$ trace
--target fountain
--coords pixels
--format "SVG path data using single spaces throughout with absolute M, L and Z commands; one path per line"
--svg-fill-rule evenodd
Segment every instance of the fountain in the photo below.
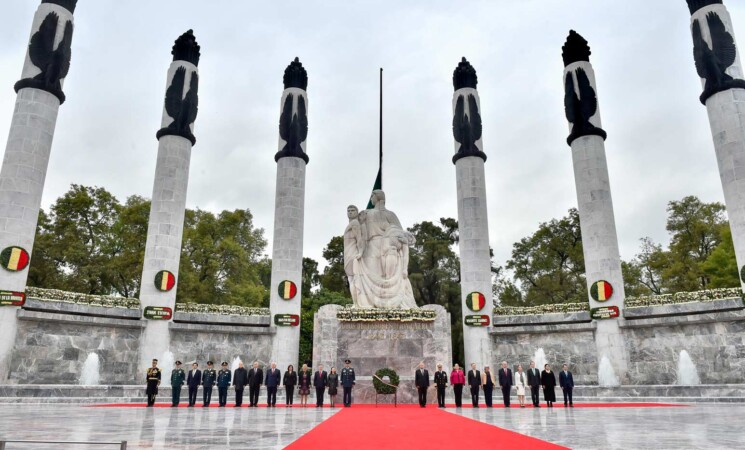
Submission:
M 697 371 L 696 367 L 689 354 L 686 350 L 681 350 L 678 361 L 677 376 L 676 384 L 681 385 L 697 385 L 701 384 L 700 378 Z
M 532 359 L 535 363 L 536 368 L 537 368 L 542 371 L 543 370 L 546 363 L 546 356 L 543 348 L 538 348 L 533 356 L 533 359 Z
M 233 360 L 231 366 L 231 371 L 233 374 L 238 367 L 239 367 L 239 363 L 243 362 L 239 356 L 236 356 Z
M 161 384 L 170 385 L 171 373 L 174 367 L 175 363 L 175 358 L 172 352 L 166 351 L 162 356 L 159 361 L 158 367 L 161 369 Z
M 610 361 L 606 355 L 603 355 L 600 362 L 598 370 L 598 383 L 600 386 L 604 386 L 608 387 L 613 386 L 620 386 L 620 381 L 616 375 L 612 365 Z
M 84 385 L 88 386 L 100 384 L 100 359 L 97 353 L 92 352 L 88 354 L 83 366 L 79 380 L 79 385 Z

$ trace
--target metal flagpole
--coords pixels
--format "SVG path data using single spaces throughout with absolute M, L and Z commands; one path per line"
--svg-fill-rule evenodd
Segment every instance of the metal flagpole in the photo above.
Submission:
M 382 175 L 383 153 L 383 69 L 381 66 L 380 71 L 380 111 L 379 134 L 379 160 L 380 182 L 380 187 L 382 190 L 382 182 L 383 178 Z

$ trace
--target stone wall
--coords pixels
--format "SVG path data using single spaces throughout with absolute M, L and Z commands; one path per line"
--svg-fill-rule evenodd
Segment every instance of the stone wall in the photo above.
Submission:
M 18 327 L 10 362 L 9 384 L 77 384 L 85 361 L 90 353 L 97 353 L 100 361 L 100 385 L 122 385 L 141 384 L 144 379 L 144 369 L 141 365 L 140 343 L 145 325 L 139 309 L 113 308 L 29 299 L 23 309 L 16 310 Z M 198 360 L 201 366 L 210 359 L 217 363 L 239 357 L 244 361 L 258 360 L 268 362 L 271 352 L 271 330 L 268 316 L 252 316 L 246 317 L 209 314 L 177 313 L 169 325 L 171 353 L 184 362 Z M 145 355 L 146 358 L 158 357 L 162 355 Z
M 619 319 L 619 325 L 625 346 L 624 350 L 628 363 L 628 385 L 670 385 L 676 383 L 678 362 L 682 350 L 688 352 L 696 368 L 702 384 L 739 384 L 745 382 L 745 312 L 742 299 L 737 298 L 706 302 L 624 309 L 624 319 Z M 525 367 L 541 348 L 548 362 L 558 371 L 564 361 L 569 364 L 577 384 L 597 384 L 598 359 L 593 338 L 598 329 L 586 313 L 568 313 L 527 316 L 494 317 L 494 329 L 491 333 L 494 346 L 494 364 L 506 359 L 514 369 L 519 362 Z

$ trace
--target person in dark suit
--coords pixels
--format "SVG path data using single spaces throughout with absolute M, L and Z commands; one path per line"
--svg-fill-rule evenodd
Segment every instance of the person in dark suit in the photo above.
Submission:
M 484 392 L 485 402 L 487 408 L 491 408 L 493 403 L 493 389 L 496 385 L 496 380 L 493 373 L 491 371 L 489 366 L 485 366 L 482 375 L 482 387 Z
M 574 386 L 573 377 L 572 373 L 568 369 L 568 365 L 563 363 L 562 370 L 559 375 L 559 382 L 563 392 L 564 402 L 564 406 L 567 407 L 567 401 L 569 406 L 569 407 L 573 407 L 572 391 Z
M 482 384 L 481 374 L 477 367 L 475 363 L 471 363 L 471 370 L 469 370 L 467 377 L 468 384 L 470 387 L 472 399 L 472 404 L 474 408 L 478 408 L 479 398 L 479 394 Z
M 427 399 L 427 391 L 429 387 L 430 383 L 429 374 L 425 367 L 424 363 L 421 362 L 415 374 L 415 386 L 417 387 L 419 403 L 422 408 L 426 407 Z
M 228 363 L 224 361 L 221 365 L 221 369 L 217 375 L 217 379 L 219 402 L 219 407 L 225 407 L 227 402 L 227 397 L 228 389 L 231 383 L 231 372 L 228 368 Z
M 318 371 L 315 372 L 313 379 L 313 385 L 316 390 L 316 407 L 323 407 L 324 394 L 328 381 L 327 371 L 326 373 L 323 369 L 322 363 L 319 367 Z
M 213 387 L 217 380 L 217 373 L 213 366 L 213 362 L 208 360 L 207 365 L 207 369 L 203 371 L 202 375 L 203 397 L 203 407 L 209 407 L 210 401 L 211 403 L 211 398 Z
M 541 374 L 541 383 L 543 387 L 544 391 L 544 398 L 547 403 L 548 407 L 553 407 L 553 404 L 556 400 L 555 394 L 556 380 L 555 374 L 552 372 L 549 364 L 545 364 L 544 370 Z
M 181 388 L 185 383 L 186 375 L 184 371 L 181 367 L 182 364 L 181 361 L 176 361 L 175 364 L 176 368 L 172 371 L 171 376 L 172 398 L 172 407 L 178 407 L 180 400 Z
M 276 368 L 276 362 L 272 362 L 271 367 L 267 372 L 265 380 L 265 384 L 267 387 L 267 407 L 276 407 L 276 399 L 277 389 L 280 384 L 282 380 L 280 370 Z
M 235 389 L 235 407 L 241 407 L 242 405 L 244 391 L 245 387 L 248 383 L 248 373 L 244 366 L 243 362 L 239 362 L 239 367 L 234 371 L 233 378 L 233 385 Z
M 285 388 L 286 403 L 286 407 L 292 407 L 293 403 L 294 388 L 298 383 L 298 378 L 297 374 L 294 370 L 293 365 L 289 365 L 283 377 L 283 384 Z
M 351 367 L 351 360 L 346 358 L 345 363 L 345 367 L 342 369 L 340 378 L 343 389 L 343 403 L 345 407 L 351 407 L 352 401 L 352 389 L 356 383 L 356 378 L 354 368 Z
M 192 365 L 192 369 L 188 372 L 187 382 L 189 393 L 189 402 L 188 407 L 193 407 L 197 400 L 197 396 L 198 388 L 201 383 L 201 372 L 198 368 L 198 363 L 194 362 Z
M 442 364 L 437 364 L 437 370 L 434 375 L 434 383 L 436 387 L 437 391 L 437 395 L 438 405 L 439 408 L 446 408 L 445 403 L 446 389 L 448 385 L 448 377 L 447 372 L 444 371 Z
M 249 399 L 250 402 L 249 407 L 258 407 L 259 394 L 262 384 L 264 380 L 263 376 L 263 372 L 259 365 L 258 361 L 254 361 L 252 369 L 248 373 Z
M 510 396 L 513 383 L 514 383 L 511 369 L 509 369 L 506 360 L 501 363 L 502 368 L 499 371 L 498 380 L 499 378 L 499 384 L 502 390 L 503 400 L 505 408 L 510 408 Z
M 534 407 L 540 407 L 539 402 L 539 395 L 541 384 L 541 375 L 539 370 L 535 366 L 535 362 L 531 360 L 530 364 L 530 368 L 527 374 L 527 383 L 530 388 L 531 392 L 531 399 Z
M 161 370 L 157 367 L 158 363 L 158 359 L 152 359 L 152 367 L 147 370 L 146 377 L 146 394 L 148 399 L 147 404 L 148 407 L 153 407 L 155 403 L 158 392 L 158 388 L 161 381 Z

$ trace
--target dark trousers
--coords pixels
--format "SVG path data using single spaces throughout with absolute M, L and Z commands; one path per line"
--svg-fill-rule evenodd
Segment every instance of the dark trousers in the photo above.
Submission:
M 567 404 L 567 400 L 569 404 L 573 404 L 572 396 L 572 392 L 573 388 L 569 387 L 571 388 L 564 388 L 563 391 L 564 401 L 565 407 Z
M 351 406 L 352 402 L 352 388 L 351 386 L 349 387 L 343 387 L 343 402 L 344 406 L 348 407 Z
M 258 386 L 249 386 L 249 396 L 250 406 L 257 406 L 258 404 L 259 399 L 260 385 L 256 385 Z
M 189 406 L 194 406 L 197 400 L 198 385 L 197 387 L 195 387 L 189 386 Z
M 210 404 L 213 387 L 214 386 L 203 386 L 203 404 L 204 406 L 208 406 Z
M 437 394 L 438 406 L 441 407 L 445 407 L 445 397 L 446 387 L 444 386 L 437 386 Z
M 504 406 L 506 407 L 510 407 L 511 387 L 512 386 L 503 386 L 501 387 L 502 393 Z
M 463 386 L 465 385 L 459 384 L 454 384 L 453 386 L 454 396 L 456 407 L 461 407 L 462 405 L 462 396 Z
M 244 390 L 242 387 L 240 390 L 238 389 L 235 390 L 235 402 L 236 406 L 240 407 L 242 405 Z
M 268 406 L 275 406 L 276 402 L 277 386 L 272 386 L 274 387 L 267 386 L 267 402 Z
M 480 387 L 477 385 L 470 387 L 473 407 L 478 407 L 479 405 L 479 395 Z
M 293 404 L 294 386 L 288 385 L 285 386 L 286 396 L 286 403 L 287 405 L 291 405 Z
M 316 388 L 316 406 L 322 406 L 323 404 L 325 388 L 321 387 L 322 388 Z
M 177 386 L 172 386 L 172 405 L 177 407 L 180 402 L 181 386 L 181 385 L 175 385 Z
M 218 387 L 219 406 L 225 406 L 227 402 L 228 387 Z
M 538 407 L 540 402 L 539 395 L 540 389 L 540 385 L 535 385 L 537 386 L 530 386 L 531 395 L 531 399 L 534 406 Z
M 419 405 L 423 407 L 426 406 L 427 400 L 427 388 L 425 387 L 419 387 L 417 388 L 418 392 Z
M 493 399 L 493 390 L 494 386 L 490 386 L 484 385 L 483 387 L 485 403 L 487 407 L 492 407 Z
M 154 406 L 156 398 L 156 394 L 150 394 L 148 395 L 147 406 Z

